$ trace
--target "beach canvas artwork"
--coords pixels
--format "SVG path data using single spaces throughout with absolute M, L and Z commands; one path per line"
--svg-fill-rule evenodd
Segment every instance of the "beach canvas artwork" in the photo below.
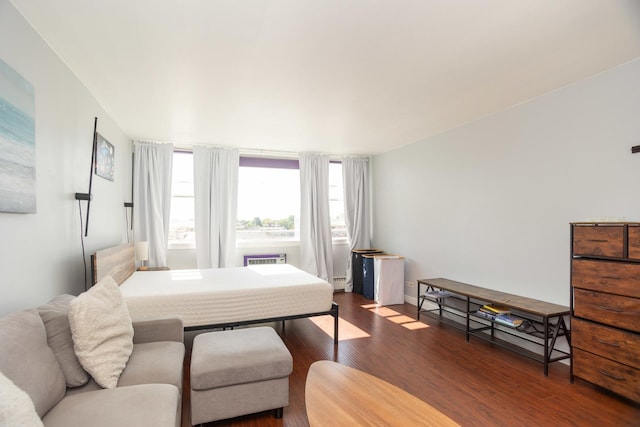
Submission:
M 0 212 L 25 213 L 36 213 L 36 173 L 35 138 L 35 102 L 33 86 L 18 73 L 0 59 Z

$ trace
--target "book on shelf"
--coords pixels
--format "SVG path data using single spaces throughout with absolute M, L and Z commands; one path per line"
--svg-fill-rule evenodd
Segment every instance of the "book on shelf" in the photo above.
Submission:
M 518 318 L 509 314 L 496 314 L 479 309 L 474 313 L 479 317 L 481 317 L 503 325 L 515 328 L 520 327 L 523 323 L 523 319 Z
M 523 321 L 523 320 L 513 316 L 509 314 L 502 314 L 500 315 L 496 315 L 496 316 L 494 320 L 495 322 L 501 324 L 511 327 L 516 328 L 522 325 Z
M 478 309 L 475 313 L 478 316 L 489 320 L 494 321 L 494 320 L 496 316 L 495 314 Z
M 481 307 L 481 310 L 492 313 L 497 314 L 509 314 L 511 310 L 507 307 L 491 304 L 486 304 Z
M 498 313 L 495 312 L 487 309 L 483 307 L 479 307 L 476 312 L 476 313 L 480 313 L 480 315 L 486 315 L 485 317 L 493 319 Z
M 442 298 L 447 297 L 452 295 L 451 292 L 444 290 L 430 290 L 432 291 L 428 291 L 423 294 L 423 297 L 432 298 Z

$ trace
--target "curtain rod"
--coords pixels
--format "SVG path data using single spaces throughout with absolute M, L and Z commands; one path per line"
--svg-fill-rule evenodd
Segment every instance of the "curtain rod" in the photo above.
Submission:
M 213 145 L 224 148 L 238 148 L 240 156 L 266 158 L 297 159 L 299 159 L 301 152 L 284 151 L 261 149 L 251 149 L 245 148 Z M 369 159 L 369 156 L 344 155 L 328 153 L 317 153 L 320 154 L 324 154 L 329 156 L 330 160 L 340 160 L 344 157 L 359 158 Z M 176 151 L 192 151 L 193 147 L 197 145 L 204 146 L 208 144 L 175 144 L 174 146 Z
M 209 145 L 224 148 L 237 148 L 241 156 L 270 158 L 297 159 L 300 157 L 301 152 L 283 151 L 263 149 L 257 149 L 234 147 L 214 144 L 192 143 L 173 143 L 175 151 L 186 151 L 191 152 L 194 146 L 205 146 Z M 347 154 L 321 153 L 319 152 L 316 154 L 324 154 L 329 156 L 330 160 L 340 160 L 345 157 L 353 158 L 368 159 L 371 157 L 367 156 L 363 156 Z M 157 143 L 172 143 L 165 141 L 158 141 L 137 139 L 133 141 Z

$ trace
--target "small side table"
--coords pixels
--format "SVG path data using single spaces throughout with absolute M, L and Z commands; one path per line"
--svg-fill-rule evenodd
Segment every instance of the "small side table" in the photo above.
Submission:
M 139 267 L 137 271 L 161 271 L 170 270 L 170 268 L 168 267 Z

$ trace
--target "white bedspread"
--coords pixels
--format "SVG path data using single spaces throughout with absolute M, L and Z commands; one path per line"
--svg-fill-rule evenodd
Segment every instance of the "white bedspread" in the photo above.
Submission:
M 120 288 L 128 306 L 132 319 L 173 315 L 181 316 L 186 327 L 263 319 L 327 311 L 331 308 L 333 296 L 333 287 L 327 282 L 287 264 L 276 264 L 234 268 L 154 271 L 138 271 L 121 284 Z

